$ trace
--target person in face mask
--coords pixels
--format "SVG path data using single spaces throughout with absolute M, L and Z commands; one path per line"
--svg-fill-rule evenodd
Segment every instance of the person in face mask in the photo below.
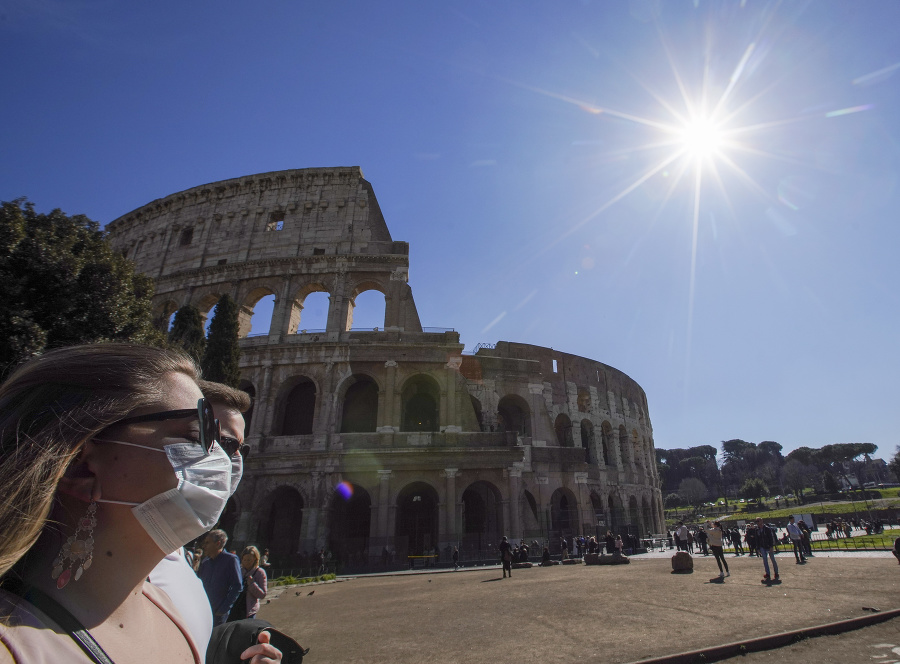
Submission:
M 203 656 L 179 613 L 166 594 L 146 581 L 148 575 L 165 555 L 203 533 L 217 520 L 231 491 L 232 458 L 218 445 L 212 411 L 197 385 L 197 369 L 191 360 L 176 352 L 129 344 L 97 344 L 56 349 L 24 363 L 0 387 L 0 657 L 2 661 L 129 662 L 203 663 Z M 271 661 L 279 655 L 262 634 L 260 642 L 242 655 L 255 664 Z
M 166 556 L 150 573 L 150 582 L 164 590 L 170 597 L 184 618 L 201 652 L 206 652 L 213 625 L 213 613 L 204 587 L 185 555 L 182 547 Z M 220 432 L 227 451 L 235 450 L 232 454 L 232 465 L 230 494 L 234 494 L 242 475 L 245 425 L 243 414 L 249 410 L 251 401 L 247 393 L 220 383 L 201 380 L 197 382 L 204 395 L 211 403 L 216 416 L 220 423 Z

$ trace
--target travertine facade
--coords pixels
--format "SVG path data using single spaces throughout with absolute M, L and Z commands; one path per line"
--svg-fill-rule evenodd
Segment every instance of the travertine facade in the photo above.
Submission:
M 222 520 L 238 542 L 257 542 L 271 549 L 277 563 L 289 564 L 298 553 L 326 545 L 343 560 L 361 565 L 387 547 L 401 556 L 459 544 L 464 554 L 487 550 L 502 536 L 558 542 L 560 535 L 594 534 L 609 528 L 643 535 L 663 530 L 662 509 L 646 395 L 637 383 L 621 372 L 601 363 L 541 347 L 503 341 L 465 355 L 456 331 L 422 329 L 408 282 L 408 245 L 391 238 L 370 184 L 356 167 L 293 170 L 254 175 L 201 186 L 154 201 L 108 224 L 112 244 L 156 280 L 155 310 L 163 324 L 178 307 L 191 303 L 207 314 L 222 294 L 229 293 L 241 304 L 241 334 L 248 334 L 254 308 L 262 297 L 274 294 L 275 304 L 269 334 L 242 339 L 242 385 L 255 397 L 246 437 L 252 449 L 242 484 Z M 384 325 L 374 330 L 351 330 L 356 296 L 371 289 L 385 295 Z M 329 293 L 327 330 L 306 330 L 303 319 L 304 301 L 314 292 Z

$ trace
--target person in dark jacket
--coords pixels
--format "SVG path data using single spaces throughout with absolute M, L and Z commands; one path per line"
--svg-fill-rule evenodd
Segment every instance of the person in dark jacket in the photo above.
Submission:
M 763 560 L 765 571 L 763 582 L 767 582 L 771 581 L 769 563 L 769 558 L 771 558 L 775 582 L 780 580 L 778 568 L 775 556 L 775 550 L 777 537 L 774 530 L 764 524 L 762 518 L 757 518 L 757 545 L 760 556 Z
M 504 536 L 498 547 L 500 553 L 503 572 L 503 578 L 506 578 L 507 573 L 511 579 L 511 566 L 513 558 L 512 548 L 506 536 Z
M 212 530 L 204 538 L 203 548 L 206 558 L 201 562 L 198 574 L 206 591 L 213 613 L 213 626 L 224 624 L 227 620 L 232 607 L 243 587 L 243 578 L 240 562 L 237 556 L 224 550 L 228 535 L 223 530 Z
M 605 540 L 606 554 L 612 554 L 615 550 L 615 538 L 612 533 L 608 530 L 605 536 Z

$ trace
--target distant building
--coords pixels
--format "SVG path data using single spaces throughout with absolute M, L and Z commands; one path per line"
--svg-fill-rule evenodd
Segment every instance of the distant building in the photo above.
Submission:
M 156 280 L 155 312 L 162 326 L 176 309 L 191 302 L 206 315 L 225 292 L 241 306 L 242 387 L 255 398 L 246 436 L 252 450 L 241 485 L 222 519 L 237 545 L 253 542 L 270 549 L 276 565 L 290 565 L 301 554 L 325 545 L 348 564 L 365 565 L 387 549 L 402 557 L 458 544 L 463 555 L 487 554 L 503 535 L 558 544 L 561 536 L 613 531 L 645 535 L 665 530 L 647 398 L 639 384 L 620 371 L 596 361 L 547 348 L 503 341 L 466 355 L 454 329 L 422 328 L 408 281 L 408 243 L 392 240 L 372 188 L 357 167 L 291 170 L 247 176 L 200 186 L 153 201 L 108 225 L 112 244 Z M 373 290 L 384 295 L 384 323 L 374 330 L 351 329 L 358 295 Z M 268 294 L 276 298 L 268 335 L 248 337 L 255 305 Z M 327 323 L 324 329 L 306 329 L 303 312 L 309 297 L 327 293 Z

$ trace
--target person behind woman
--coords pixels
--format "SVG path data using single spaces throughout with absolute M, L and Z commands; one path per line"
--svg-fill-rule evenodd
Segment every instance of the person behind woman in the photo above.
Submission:
M 615 551 L 617 555 L 623 555 L 623 541 L 620 535 L 616 535 L 614 544 L 615 546 Z
M 719 521 L 711 523 L 707 521 L 705 530 L 708 538 L 708 544 L 718 565 L 720 572 L 719 577 L 731 576 L 725 559 L 723 550 L 724 536 L 723 530 Z
M 219 444 L 214 414 L 197 386 L 197 369 L 191 360 L 176 352 L 129 344 L 95 344 L 53 350 L 22 364 L 0 387 L 0 635 L 0 662 L 95 662 L 103 659 L 86 654 L 92 646 L 79 646 L 71 635 L 82 625 L 81 639 L 98 645 L 115 663 L 204 662 L 183 621 L 166 594 L 145 581 L 162 557 L 200 535 L 217 521 L 229 496 L 231 460 Z M 263 634 L 259 644 L 241 653 L 255 664 L 264 664 L 279 656 Z
M 267 591 L 267 576 L 265 571 L 260 565 L 260 551 L 254 546 L 248 546 L 242 551 L 241 565 L 246 593 L 246 618 L 254 618 L 259 609 L 260 601 L 266 597 Z

